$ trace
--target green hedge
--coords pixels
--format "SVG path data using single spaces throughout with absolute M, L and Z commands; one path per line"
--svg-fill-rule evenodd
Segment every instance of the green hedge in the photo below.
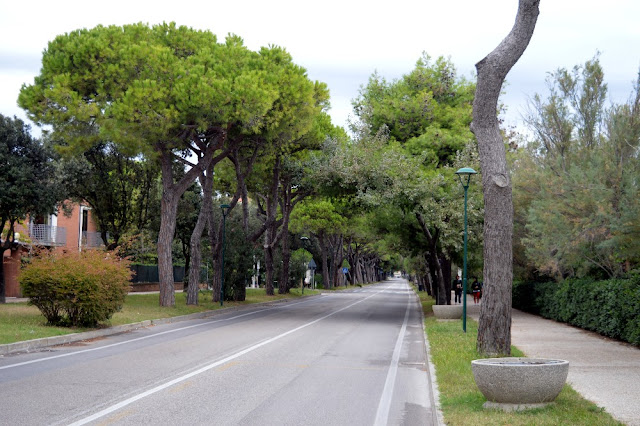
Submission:
M 514 308 L 566 323 L 610 337 L 621 340 L 640 346 L 640 278 L 636 277 L 629 279 L 618 279 L 603 281 L 595 281 L 586 279 L 576 280 L 566 280 L 560 283 L 536 283 L 526 282 L 514 283 L 512 304 Z

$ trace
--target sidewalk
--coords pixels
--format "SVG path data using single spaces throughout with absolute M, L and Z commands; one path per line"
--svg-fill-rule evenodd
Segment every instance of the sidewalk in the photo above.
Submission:
M 640 426 L 640 349 L 569 325 L 549 320 L 514 309 L 512 315 L 512 344 L 520 349 L 529 357 L 564 359 L 570 362 L 568 381 L 577 392 L 587 399 L 602 407 L 616 419 L 629 425 Z M 475 320 L 479 319 L 480 305 L 475 305 L 471 296 L 467 300 L 468 315 Z

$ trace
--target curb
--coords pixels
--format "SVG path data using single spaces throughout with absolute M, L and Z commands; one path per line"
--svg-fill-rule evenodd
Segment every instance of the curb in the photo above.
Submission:
M 441 409 L 439 388 L 436 379 L 436 373 L 434 363 L 433 365 L 430 349 L 430 345 L 426 331 L 425 322 L 425 314 L 422 308 L 419 296 L 414 289 L 414 294 L 421 309 L 420 310 L 422 314 L 422 320 L 421 322 L 423 331 L 427 361 L 428 365 L 427 374 L 431 390 L 432 416 L 433 424 L 437 426 L 445 425 L 443 413 Z
M 150 320 L 146 320 L 141 322 L 109 327 L 107 328 L 59 336 L 55 336 L 24 341 L 0 345 L 0 357 L 11 354 L 32 352 L 47 347 L 67 344 L 128 332 L 138 329 L 152 326 L 199 319 L 203 319 L 226 313 L 258 306 L 268 306 L 300 300 L 306 298 L 314 297 L 319 295 L 300 296 L 295 299 L 280 299 L 271 301 L 230 307 L 180 316 Z

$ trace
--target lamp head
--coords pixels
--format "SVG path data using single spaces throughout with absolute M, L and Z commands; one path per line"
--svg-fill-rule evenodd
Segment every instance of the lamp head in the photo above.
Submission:
M 230 205 L 228 204 L 222 204 L 221 206 L 220 204 L 221 211 L 222 209 L 223 216 L 226 216 L 230 208 Z
M 461 183 L 465 189 L 468 188 L 470 181 L 472 175 L 478 173 L 473 169 L 468 167 L 464 167 L 455 172 L 459 177 Z M 464 180 L 462 179 L 466 178 L 466 184 Z

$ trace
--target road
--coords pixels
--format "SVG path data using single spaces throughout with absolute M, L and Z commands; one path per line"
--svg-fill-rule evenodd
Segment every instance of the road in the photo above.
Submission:
M 424 425 L 436 424 L 419 304 L 405 280 L 393 279 L 357 290 L 327 294 L 287 303 L 249 307 L 208 318 L 151 327 L 98 340 L 49 348 L 39 352 L 0 357 L 0 425 L 160 424 L 219 425 Z

